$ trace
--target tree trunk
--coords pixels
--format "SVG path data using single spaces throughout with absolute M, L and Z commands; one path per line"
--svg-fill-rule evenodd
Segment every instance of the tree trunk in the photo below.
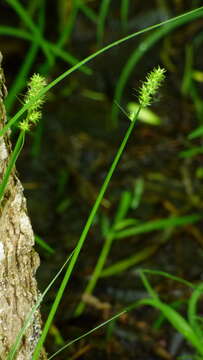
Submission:
M 1 202 L 0 207 L 0 359 L 5 360 L 12 346 L 15 342 L 17 336 L 23 325 L 27 315 L 35 304 L 39 295 L 35 276 L 36 270 L 39 265 L 39 259 L 38 254 L 33 250 L 34 242 L 34 236 L 32 228 L 27 212 L 26 201 L 23 192 L 23 188 L 16 174 L 16 170 L 13 169 L 4 197 Z M 32 322 L 26 330 L 15 358 L 17 360 L 31 360 L 33 352 L 40 335 L 41 329 L 41 319 L 39 311 L 36 311 L 33 318 Z M 0 138 L 0 181 L 2 181 L 8 162 L 11 151 L 11 145 L 8 134 Z M 3 71 L 1 67 L 2 57 L 0 52 L 0 128 L 1 130 L 6 122 L 6 115 L 3 101 L 6 94 Z M 40 359 L 46 359 L 46 354 L 43 353 Z

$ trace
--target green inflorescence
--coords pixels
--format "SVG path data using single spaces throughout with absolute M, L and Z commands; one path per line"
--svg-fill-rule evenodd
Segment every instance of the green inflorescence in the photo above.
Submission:
M 152 70 L 148 75 L 142 85 L 139 91 L 139 95 L 138 99 L 141 107 L 143 108 L 148 106 L 151 105 L 152 101 L 158 90 L 165 78 L 165 74 L 166 70 L 163 68 L 157 67 Z
M 41 110 L 42 104 L 43 106 L 45 96 L 42 96 L 35 101 L 35 99 L 41 90 L 46 86 L 46 82 L 45 78 L 38 74 L 34 74 L 31 78 L 28 84 L 28 90 L 26 95 L 25 96 L 24 103 L 26 104 L 30 102 L 31 102 L 31 104 L 27 112 L 27 114 L 26 118 L 22 120 L 19 124 L 19 128 L 23 131 L 29 131 L 32 124 L 36 124 L 40 119 L 42 115 Z

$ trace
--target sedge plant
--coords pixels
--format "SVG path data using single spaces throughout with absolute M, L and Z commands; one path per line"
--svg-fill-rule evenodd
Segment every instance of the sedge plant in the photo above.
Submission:
M 110 181 L 112 175 L 121 156 L 130 135 L 133 129 L 140 110 L 145 103 L 141 101 L 138 111 L 131 117 L 130 125 L 122 142 L 117 154 L 109 171 L 95 203 L 82 233 L 71 261 L 56 297 L 56 298 L 49 315 L 41 338 L 37 346 L 33 359 L 37 359 L 39 357 L 40 351 L 45 339 L 51 323 L 53 319 L 62 296 L 73 270 L 75 264 L 86 237 L 95 215 Z M 35 102 L 39 99 L 50 89 L 72 73 L 99 55 L 112 48 L 134 37 L 153 29 L 163 26 L 165 26 L 173 22 L 177 22 L 183 18 L 187 21 L 190 21 L 202 15 L 203 7 L 198 8 L 189 12 L 163 22 L 138 31 L 112 43 L 92 54 L 69 69 L 55 79 L 49 84 L 41 89 L 36 95 L 23 105 L 21 109 L 15 114 L 0 132 L 1 136 L 13 125 L 17 122 L 20 116 L 21 116 L 33 106 Z M 7 177 L 4 184 L 3 193 L 9 180 L 9 175 L 22 148 L 26 131 L 24 127 L 26 123 L 20 129 L 21 140 L 20 138 L 17 146 L 16 153 L 8 167 L 7 172 Z M 158 72 L 162 74 L 159 84 L 159 86 L 164 78 L 164 71 L 159 68 Z M 151 95 L 151 101 L 155 93 Z M 156 93 L 158 87 L 154 89 Z M 35 31 L 36 37 L 38 35 Z M 41 43 L 41 37 L 39 41 Z M 155 69 L 153 73 L 156 73 Z M 28 126 L 29 130 L 30 126 Z
M 93 207 L 75 250 L 59 290 L 57 294 L 56 299 L 52 307 L 43 331 L 34 353 L 33 360 L 38 359 L 41 349 L 62 296 L 65 288 L 69 280 L 75 264 L 94 218 L 108 185 L 127 143 L 141 109 L 151 105 L 153 99 L 165 77 L 165 70 L 158 67 L 148 74 L 146 81 L 142 85 L 139 91 L 139 107 L 136 113 L 131 113 L 129 116 L 130 124 L 105 180 L 102 186 L 97 199 Z M 133 225 L 135 234 L 141 232 L 149 231 L 155 229 L 164 228 L 170 226 L 182 225 L 182 224 L 190 222 L 197 221 L 200 217 L 188 219 L 188 217 L 184 218 L 170 219 L 156 221 L 151 224 L 144 225 L 142 224 L 135 227 L 136 220 L 132 223 L 132 219 L 125 219 L 125 215 L 129 207 L 131 194 L 127 192 L 123 195 L 115 220 L 116 226 L 112 228 L 107 237 L 106 248 L 105 246 L 106 256 L 100 257 L 98 263 L 100 268 L 96 267 L 97 268 L 96 276 L 93 277 L 93 282 L 90 287 L 93 285 L 92 290 L 95 285 L 99 275 L 100 275 L 103 268 L 104 262 L 107 256 L 111 246 L 112 240 L 118 236 L 119 232 L 125 231 L 132 235 L 132 233 Z M 41 116 L 41 107 L 45 99 L 39 98 L 29 109 L 26 118 L 19 123 L 20 133 L 12 156 L 3 181 L 3 187 L 1 190 L 1 196 L 3 196 L 10 174 L 17 158 L 23 145 L 25 133 L 29 131 L 32 124 L 37 122 Z M 35 73 L 29 83 L 29 88 L 25 98 L 25 103 L 33 100 L 36 96 L 36 93 L 42 89 L 46 84 L 45 79 Z M 125 225 L 121 222 L 127 222 L 128 226 L 131 225 L 132 227 L 124 231 Z M 81 311 L 80 304 L 78 309 L 79 313 Z M 12 355 L 9 359 L 13 359 Z M 129 220 L 131 221 L 129 225 Z M 21 333 L 22 338 L 23 333 Z M 16 352 L 17 347 L 15 347 Z
M 39 359 L 41 349 L 46 338 L 49 329 L 61 299 L 66 286 L 71 276 L 72 272 L 90 228 L 93 222 L 100 204 L 107 189 L 112 176 L 127 144 L 129 138 L 133 130 L 140 111 L 144 107 L 149 106 L 152 102 L 154 97 L 165 78 L 165 70 L 159 67 L 152 70 L 139 90 L 139 107 L 136 113 L 130 115 L 130 124 L 112 163 L 102 186 L 85 225 L 77 245 L 72 255 L 64 277 L 55 299 L 41 335 L 33 355 L 33 360 Z M 7 168 L 4 175 L 2 183 L 0 187 L 0 200 L 3 199 L 9 179 L 10 175 L 23 146 L 26 133 L 30 131 L 32 126 L 40 120 L 42 114 L 41 112 L 41 108 L 45 100 L 43 96 L 37 98 L 37 94 L 41 93 L 46 85 L 45 78 L 35 73 L 28 84 L 28 90 L 24 99 L 25 106 L 28 104 L 27 116 L 19 122 L 18 126 L 20 131 L 14 150 L 9 160 Z M 17 340 L 16 344 L 9 355 L 9 360 L 14 359 L 15 354 L 19 345 L 19 342 L 23 335 L 23 333 L 29 324 L 30 318 L 28 320 L 24 326 Z M 37 306 L 41 303 L 41 299 L 40 299 Z
M 144 107 L 149 106 L 152 102 L 154 97 L 157 93 L 159 89 L 165 78 L 165 69 L 158 67 L 152 70 L 148 75 L 146 79 L 143 83 L 139 91 L 139 107 L 138 111 L 130 116 L 130 124 L 119 147 L 117 152 L 99 192 L 99 193 L 90 213 L 77 244 L 73 255 L 67 268 L 66 272 L 59 289 L 47 319 L 41 336 L 39 340 L 33 355 L 33 360 L 37 360 L 39 358 L 41 350 L 52 322 L 61 299 L 64 291 L 69 281 L 75 265 L 81 250 L 86 239 L 90 228 L 93 222 L 98 209 L 106 191 L 108 187 L 112 176 L 123 153 L 130 136 L 133 130 L 139 114 L 140 110 Z

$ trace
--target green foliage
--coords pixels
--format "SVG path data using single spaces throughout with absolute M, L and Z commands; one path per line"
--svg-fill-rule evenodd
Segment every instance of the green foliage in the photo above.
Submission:
M 199 8 L 165 21 L 161 23 L 151 26 L 131 34 L 116 41 L 106 46 L 94 53 L 90 55 L 60 75 L 56 78 L 41 91 L 38 95 L 35 100 L 39 98 L 52 88 L 55 86 L 65 78 L 71 74 L 75 71 L 79 69 L 84 65 L 98 56 L 116 46 L 135 37 L 157 28 L 162 27 L 167 30 L 164 30 L 162 36 L 167 33 L 171 28 L 177 27 L 177 24 L 181 25 L 188 22 L 193 20 L 202 16 L 203 11 L 203 7 Z M 0 132 L 0 136 L 4 134 L 8 129 L 16 123 L 19 117 L 23 115 L 24 112 L 28 109 L 30 104 L 26 104 L 10 119 L 8 123 Z M 142 46 L 142 50 L 140 49 L 142 56 L 146 50 L 146 46 Z M 150 46 L 154 45 L 154 41 L 150 42 Z M 169 23 L 171 25 L 168 27 Z M 133 66 L 135 65 L 133 61 Z M 156 40 L 156 35 L 155 38 Z M 130 68 L 131 70 L 131 65 Z
M 172 217 L 172 218 L 150 221 L 140 224 L 139 220 L 126 218 L 127 213 L 133 204 L 132 194 L 126 191 L 122 193 L 122 196 L 112 225 L 103 228 L 103 233 L 105 237 L 104 243 L 100 254 L 98 258 L 96 266 L 84 291 L 85 294 L 91 294 L 95 288 L 100 277 L 107 277 L 116 275 L 127 270 L 131 267 L 136 265 L 153 255 L 158 249 L 162 245 L 171 238 L 172 229 L 179 226 L 183 226 L 200 220 L 202 216 L 195 215 L 191 215 L 183 217 Z M 129 236 L 134 236 L 140 234 L 144 234 L 156 230 L 163 231 L 160 241 L 148 246 L 145 246 L 143 250 L 137 252 L 133 255 L 129 256 L 114 264 L 108 267 L 104 268 L 113 243 L 117 239 L 124 239 Z M 81 300 L 75 311 L 75 315 L 78 316 L 85 310 L 85 305 Z
M 101 0 L 101 2 L 99 14 L 97 28 L 97 40 L 98 44 L 100 44 L 104 35 L 105 25 L 105 21 L 108 14 L 110 4 L 111 0 Z
M 56 78 L 45 87 L 44 79 L 34 92 L 30 92 L 34 85 L 32 81 L 43 79 L 38 75 L 33 77 L 29 85 L 30 90 L 22 107 L 9 121 L 0 134 L 4 135 L 7 130 L 18 122 L 21 116 L 27 111 L 27 117 L 19 122 L 20 133 L 0 187 L 0 199 L 3 198 L 10 175 L 24 144 L 25 132 L 29 130 L 33 123 L 37 122 L 41 116 L 41 107 L 44 95 L 56 85 L 76 70 L 80 70 L 90 76 L 93 72 L 86 64 L 103 53 L 122 43 L 151 30 L 156 30 L 140 42 L 129 58 L 122 70 L 121 75 L 116 87 L 115 100 L 120 103 L 123 91 L 129 77 L 136 65 L 151 48 L 162 38 L 179 27 L 191 21 L 202 17 L 203 7 L 143 29 L 118 40 L 79 61 L 64 48 L 64 44 L 69 43 L 79 12 L 83 13 L 91 22 L 97 26 L 97 41 L 101 44 L 105 34 L 105 26 L 110 7 L 110 0 L 102 0 L 98 15 L 82 0 L 75 1 L 73 10 L 66 24 L 65 28 L 61 29 L 56 44 L 45 39 L 44 31 L 45 14 L 44 9 L 45 1 L 33 4 L 33 11 L 39 10 L 38 24 L 36 26 L 30 12 L 17 0 L 7 0 L 8 4 L 12 7 L 23 23 L 25 30 L 0 25 L 0 33 L 22 38 L 31 43 L 30 48 L 9 94 L 6 107 L 10 110 L 15 100 L 17 93 L 22 90 L 25 85 L 24 79 L 28 77 L 39 50 L 42 49 L 46 61 L 40 67 L 40 73 L 49 74 L 58 57 L 73 66 Z M 140 203 L 144 188 L 143 178 L 139 178 L 133 192 L 127 191 L 123 192 L 112 223 L 104 215 L 101 222 L 101 228 L 104 239 L 104 243 L 91 278 L 88 283 L 85 292 L 92 293 L 100 277 L 112 276 L 124 271 L 153 255 L 161 245 L 167 242 L 176 227 L 194 223 L 202 219 L 201 215 L 172 216 L 168 218 L 157 219 L 152 221 L 140 222 L 136 217 L 128 217 L 128 211 L 137 209 Z M 143 108 L 151 104 L 158 89 L 164 78 L 165 70 L 158 67 L 150 73 L 139 91 L 139 103 L 130 109 L 131 113 L 128 117 L 129 121 L 129 126 L 103 184 L 74 251 L 71 255 L 69 264 L 52 306 L 41 336 L 32 359 L 37 360 L 59 305 L 65 289 L 69 281 L 82 248 L 113 174 L 121 157 L 136 122 L 139 117 L 144 121 L 156 124 L 160 123 L 160 119 L 151 111 Z M 49 358 L 57 356 L 59 352 L 103 326 L 114 320 L 123 313 L 141 305 L 147 305 L 152 306 L 160 310 L 165 318 L 190 342 L 199 354 L 203 357 L 202 342 L 202 330 L 197 314 L 197 304 L 202 293 L 202 283 L 196 288 L 188 302 L 188 319 L 184 318 L 177 310 L 161 301 L 158 295 L 151 287 L 145 275 L 146 271 L 140 271 L 144 285 L 152 298 L 143 299 L 91 330 L 70 342 Z M 105 265 L 114 241 L 121 241 L 125 238 L 147 233 L 154 231 L 160 231 L 160 241 L 145 247 L 138 252 L 107 267 Z M 193 48 L 188 47 L 182 84 L 182 93 L 185 97 L 190 92 L 200 119 L 202 111 L 202 102 L 194 85 Z M 53 281 L 39 299 L 25 323 L 8 358 L 10 360 L 14 359 L 26 328 L 32 322 L 32 316 L 40 304 Z M 121 0 L 121 23 L 124 32 L 128 29 L 129 0 Z M 182 152 L 180 156 L 187 157 L 202 153 L 202 147 L 198 146 Z M 189 136 L 190 140 L 203 135 L 202 123 Z M 47 245 L 40 237 L 35 236 L 36 242 L 51 254 L 54 250 Z M 57 209 L 58 213 L 65 211 L 71 202 L 66 198 Z M 117 125 L 118 106 L 113 105 L 112 114 L 112 124 Z M 33 153 L 38 154 L 42 134 L 40 126 L 36 144 Z M 167 274 L 159 272 L 159 274 L 181 282 L 192 287 L 193 285 Z M 84 303 L 80 302 L 74 314 L 80 315 L 84 309 Z
M 52 247 L 51 247 L 39 236 L 35 234 L 35 241 L 39 246 L 45 250 L 46 250 L 47 253 L 51 255 L 56 252 L 55 251 Z
M 125 31 L 127 30 L 128 22 L 128 16 L 130 1 L 128 0 L 121 0 L 121 21 L 124 32 Z
M 199 320 L 197 314 L 197 304 L 199 300 L 203 293 L 203 284 L 201 283 L 195 288 L 191 296 L 188 301 L 188 318 L 184 318 L 179 312 L 175 310 L 170 306 L 161 301 L 157 293 L 152 288 L 145 274 L 145 270 L 140 270 L 139 272 L 144 285 L 150 296 L 150 298 L 143 299 L 142 302 L 143 304 L 151 306 L 161 311 L 161 312 L 171 325 L 193 346 L 197 353 L 202 359 L 203 355 L 203 350 L 202 329 L 199 325 Z M 159 272 L 160 275 L 163 275 L 169 278 L 173 278 L 168 274 Z M 182 279 L 177 278 L 173 277 L 174 280 L 182 282 Z M 150 273 L 150 270 L 147 271 Z

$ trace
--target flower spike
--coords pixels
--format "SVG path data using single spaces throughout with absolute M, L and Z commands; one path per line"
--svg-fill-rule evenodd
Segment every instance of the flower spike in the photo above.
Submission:
M 39 93 L 46 85 L 46 81 L 44 77 L 39 74 L 33 74 L 28 84 L 28 90 L 25 96 L 24 103 L 26 103 L 33 102 L 28 109 L 26 118 L 22 120 L 19 124 L 19 128 L 24 132 L 29 131 L 32 124 L 36 124 L 40 119 L 42 115 L 41 112 L 41 108 L 44 102 L 44 100 L 45 96 L 43 95 L 35 101 L 34 100 L 35 98 Z
M 139 91 L 139 95 L 138 99 L 141 107 L 143 108 L 148 106 L 151 105 L 152 101 L 158 90 L 165 78 L 165 74 L 166 70 L 165 69 L 158 66 L 159 67 L 155 68 L 148 74 Z

